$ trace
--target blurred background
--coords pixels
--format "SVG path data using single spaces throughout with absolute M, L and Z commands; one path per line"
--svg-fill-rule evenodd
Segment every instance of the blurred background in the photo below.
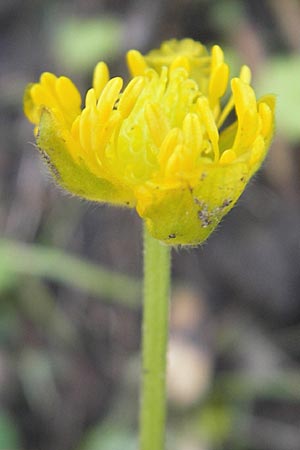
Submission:
M 37 80 L 43 70 L 70 76 L 84 93 L 89 86 L 93 67 L 100 60 L 108 61 L 113 75 L 127 76 L 123 53 L 132 47 L 144 52 L 159 45 L 163 39 L 190 37 L 209 45 L 220 43 L 235 75 L 241 63 L 250 64 L 257 93 L 277 93 L 277 133 L 267 160 L 238 203 L 207 242 L 199 248 L 173 251 L 173 281 L 168 386 L 169 405 L 168 450 L 300 450 L 300 80 L 300 2 L 296 0 L 79 0 L 72 1 L 1 0 L 0 5 L 0 419 L 0 450 L 133 450 L 137 448 L 137 437 L 142 257 L 141 224 L 135 213 L 81 201 L 65 194 L 53 184 L 33 144 L 32 127 L 22 114 L 22 98 L 25 84 Z

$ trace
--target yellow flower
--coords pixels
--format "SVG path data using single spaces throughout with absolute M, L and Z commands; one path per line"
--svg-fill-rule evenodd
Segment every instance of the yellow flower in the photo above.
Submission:
M 42 74 L 39 83 L 29 85 L 25 93 L 24 106 L 25 114 L 34 124 L 37 144 L 54 177 L 67 190 L 87 199 L 135 208 L 145 221 L 152 236 L 168 244 L 194 245 L 204 241 L 238 199 L 250 178 L 260 166 L 265 156 L 272 137 L 274 125 L 274 96 L 268 95 L 257 101 L 253 90 L 250 86 L 250 69 L 243 65 L 239 76 L 231 80 L 231 93 L 226 97 L 229 81 L 229 70 L 220 47 L 215 45 L 209 54 L 204 46 L 190 39 L 166 41 L 161 47 L 145 56 L 133 49 L 126 56 L 132 77 L 124 90 L 122 77 L 110 78 L 107 66 L 101 61 L 94 70 L 93 87 L 86 94 L 84 107 L 81 111 L 81 96 L 70 79 L 47 73 Z M 229 115 L 233 117 L 232 124 L 227 126 Z

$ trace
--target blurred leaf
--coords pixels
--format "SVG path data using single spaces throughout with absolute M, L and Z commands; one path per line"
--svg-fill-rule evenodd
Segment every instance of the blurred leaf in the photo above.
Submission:
M 262 94 L 269 93 L 274 93 L 277 98 L 277 106 L 276 110 L 277 122 L 277 128 L 292 141 L 299 141 L 300 137 L 300 84 L 299 80 L 300 68 L 300 56 L 296 55 L 288 55 L 284 56 L 279 56 L 272 58 L 262 70 L 256 84 L 258 93 Z
M 214 404 L 208 404 L 207 406 L 203 407 L 200 412 L 200 432 L 203 439 L 211 444 L 215 446 L 225 441 L 228 437 L 231 432 L 233 425 L 234 417 L 234 413 L 230 405 Z
M 39 413 L 50 412 L 58 405 L 59 399 L 54 380 L 53 368 L 49 359 L 46 354 L 42 351 L 26 348 L 22 353 L 19 362 L 19 368 L 18 373 L 23 386 L 24 393 L 28 402 L 34 411 L 38 411 Z
M 210 10 L 210 18 L 216 29 L 221 30 L 225 33 L 230 33 L 232 30 L 232 23 L 240 23 L 243 13 L 243 2 L 236 0 L 220 0 L 216 2 L 211 2 L 212 4 Z
M 222 47 L 224 54 L 225 60 L 229 67 L 230 73 L 230 77 L 234 77 L 239 76 L 240 70 L 242 65 L 245 63 L 234 49 L 231 47 L 223 45 Z M 231 94 L 230 90 L 228 88 L 227 95 Z
M 230 401 L 235 401 L 239 400 L 246 401 L 259 397 L 274 399 L 281 399 L 293 401 L 299 401 L 300 397 L 300 392 L 299 388 L 300 384 L 300 376 L 299 371 L 286 370 L 281 372 L 273 372 L 267 377 L 255 377 L 245 373 L 235 373 L 219 375 L 215 381 L 215 390 L 224 398 L 230 399 Z
M 10 311 L 5 304 L 3 308 L 3 304 L 1 301 L 0 320 L 0 341 L 2 346 L 8 343 L 17 342 L 21 337 L 21 324 L 20 319 L 16 313 L 15 309 L 15 305 L 12 304 Z
M 72 71 L 82 70 L 89 71 L 99 60 L 110 59 L 114 57 L 120 49 L 122 41 L 121 33 L 122 29 L 122 23 L 115 18 L 106 16 L 101 18 L 81 19 L 71 17 L 58 24 L 53 32 L 54 38 L 53 46 L 55 55 L 58 57 L 62 64 Z
M 69 255 L 60 250 L 37 245 L 30 245 L 7 240 L 0 240 L 0 258 L 1 264 L 7 272 L 14 274 L 39 276 L 59 282 L 65 283 L 73 287 L 83 290 L 92 295 L 99 296 L 104 300 L 114 300 L 128 307 L 132 307 L 136 306 L 141 295 L 141 284 L 138 280 L 125 275 L 119 274 L 99 266 Z
M 12 419 L 7 415 L 1 411 L 0 416 L 0 450 L 20 450 L 21 448 L 20 441 L 20 437 L 16 426 Z
M 136 440 L 132 433 L 128 430 L 126 430 L 119 426 L 115 425 L 106 425 L 94 428 L 87 436 L 84 443 L 80 448 L 80 450 L 136 450 Z
M 69 316 L 60 305 L 56 304 L 52 291 L 39 279 L 35 278 L 31 278 L 22 285 L 21 289 L 20 302 L 18 306 L 19 311 L 23 312 L 37 327 L 41 327 L 43 331 L 49 336 L 54 335 L 58 337 L 66 345 L 76 346 L 78 349 L 80 345 L 80 339 L 78 335 L 78 329 Z
M 0 292 L 5 290 L 16 284 L 17 280 L 17 278 L 14 273 L 10 270 L 8 268 L 5 261 L 1 258 L 0 259 Z

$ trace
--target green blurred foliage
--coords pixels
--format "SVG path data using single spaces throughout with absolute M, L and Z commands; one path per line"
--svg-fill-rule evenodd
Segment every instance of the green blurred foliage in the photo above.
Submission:
M 108 425 L 104 425 L 97 427 L 93 428 L 87 435 L 82 446 L 80 446 L 79 450 L 135 450 L 137 447 L 136 439 L 134 438 L 133 434 L 130 430 L 123 428 L 117 424 L 112 424 Z
M 18 371 L 21 381 L 25 397 L 32 409 L 36 411 L 40 414 L 50 411 L 54 404 L 59 401 L 58 394 L 56 390 L 54 378 L 53 368 L 47 354 L 43 351 L 36 350 L 31 348 L 26 348 L 22 353 L 18 362 Z
M 212 3 L 210 11 L 210 17 L 216 28 L 217 29 L 226 33 L 232 28 L 232 23 L 238 23 L 242 16 L 243 12 L 244 6 L 243 2 L 236 0 L 219 0 Z
M 38 245 L 28 245 L 21 243 L 0 239 L 0 291 L 17 284 L 19 275 L 29 275 L 47 278 L 57 282 L 65 283 L 85 291 L 92 295 L 100 296 L 107 300 L 114 300 L 130 307 L 136 306 L 141 295 L 141 285 L 138 280 L 130 277 L 91 263 L 80 258 L 68 255 L 63 251 L 56 249 Z M 46 304 L 41 307 L 45 308 Z
M 201 408 L 199 412 L 198 427 L 200 434 L 205 441 L 215 448 L 218 448 L 222 443 L 227 441 L 229 436 L 232 432 L 234 423 L 234 411 L 230 404 L 213 404 L 208 403 L 208 404 Z
M 53 35 L 53 52 L 58 59 L 60 65 L 72 71 L 89 72 L 99 60 L 111 61 L 121 49 L 122 35 L 122 23 L 117 18 L 106 16 L 105 17 L 80 19 L 75 17 L 65 18 L 63 22 L 59 22 L 55 27 Z
M 18 432 L 15 421 L 4 412 L 0 412 L 0 450 L 20 450 L 21 446 L 19 433 Z
M 259 79 L 257 83 L 257 89 L 260 94 L 267 92 L 275 93 L 277 100 L 276 117 L 277 115 L 277 127 L 278 131 L 285 135 L 291 142 L 299 142 L 300 138 L 300 82 L 299 78 L 300 72 L 300 56 L 295 54 L 287 54 L 270 58 L 260 72 Z

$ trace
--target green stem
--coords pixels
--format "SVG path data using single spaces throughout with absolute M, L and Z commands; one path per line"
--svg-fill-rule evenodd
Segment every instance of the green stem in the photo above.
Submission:
M 170 248 L 151 237 L 145 227 L 144 234 L 144 302 L 142 348 L 142 382 L 140 424 L 140 450 L 163 450 L 165 442 L 166 394 L 166 358 L 168 335 L 169 300 L 170 282 Z

